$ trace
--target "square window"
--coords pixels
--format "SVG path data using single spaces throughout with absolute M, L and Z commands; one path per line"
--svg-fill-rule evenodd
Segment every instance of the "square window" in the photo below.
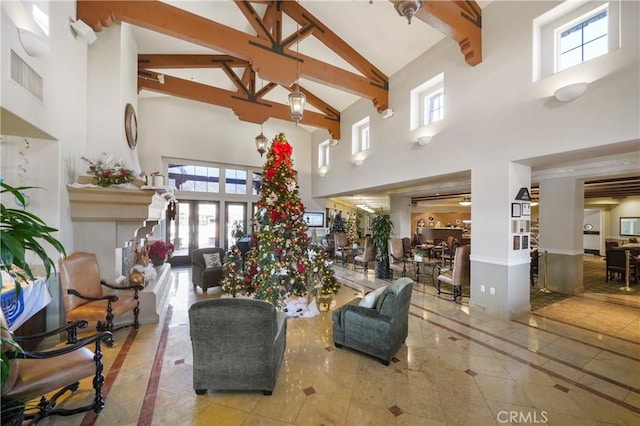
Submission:
M 556 71 L 561 71 L 582 63 L 594 58 L 608 53 L 608 9 L 598 8 L 556 30 L 556 42 L 558 55 L 556 63 Z
M 327 140 L 319 144 L 318 149 L 318 169 L 329 165 L 330 161 L 330 140 Z

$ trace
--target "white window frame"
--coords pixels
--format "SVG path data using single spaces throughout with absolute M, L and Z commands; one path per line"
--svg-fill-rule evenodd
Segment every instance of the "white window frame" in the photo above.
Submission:
M 555 40 L 555 58 L 554 69 L 556 73 L 563 71 L 577 65 L 579 65 L 597 57 L 605 55 L 609 53 L 609 49 L 603 53 L 587 60 L 582 59 L 582 61 L 576 64 L 570 66 L 562 67 L 562 58 L 561 45 L 562 33 L 565 31 L 583 23 L 604 12 L 608 15 L 605 18 L 607 22 L 607 27 L 608 27 L 609 17 L 609 11 L 608 4 L 604 4 L 577 18 L 556 29 L 554 38 Z M 578 46 L 584 53 L 585 47 L 589 42 L 585 44 L 584 41 Z M 607 32 L 604 36 L 608 41 L 609 28 L 607 28 Z
M 328 138 L 327 140 L 319 144 L 318 149 L 318 168 L 327 167 L 330 163 L 330 142 L 331 142 Z
M 620 49 L 620 19 L 621 8 L 619 0 L 603 1 L 591 1 L 576 0 L 572 1 L 566 1 L 550 9 L 533 20 L 532 55 L 532 81 L 538 81 L 560 73 L 575 73 L 574 69 L 580 70 L 591 62 L 599 63 L 610 54 Z M 608 32 L 607 39 L 608 53 L 561 71 L 556 70 L 558 43 L 557 38 L 558 30 L 568 29 L 598 12 L 603 10 L 607 7 Z
M 446 115 L 446 107 L 444 83 L 444 73 L 440 73 L 432 78 L 413 89 L 410 93 L 410 109 L 411 113 L 410 126 L 411 131 L 421 127 L 427 126 L 443 119 Z M 432 99 L 442 95 L 443 102 L 440 116 L 436 118 L 431 118 L 430 104 Z
M 369 115 L 353 125 L 352 128 L 352 154 L 356 154 L 360 152 L 367 151 L 371 146 L 370 140 L 371 136 L 369 121 Z
M 431 124 L 444 118 L 445 111 L 444 92 L 444 88 L 442 84 L 436 89 L 428 93 L 426 93 L 420 98 L 422 99 L 421 106 L 421 125 L 424 126 Z M 441 98 L 442 100 L 439 108 L 435 109 L 433 107 L 433 101 L 437 98 Z M 437 116 L 433 115 L 437 112 Z

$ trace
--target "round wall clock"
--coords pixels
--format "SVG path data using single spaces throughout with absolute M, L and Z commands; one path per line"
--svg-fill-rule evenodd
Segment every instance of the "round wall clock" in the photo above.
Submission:
M 136 148 L 137 142 L 137 120 L 134 108 L 132 104 L 128 103 L 125 108 L 124 126 L 126 138 L 129 146 L 132 150 Z

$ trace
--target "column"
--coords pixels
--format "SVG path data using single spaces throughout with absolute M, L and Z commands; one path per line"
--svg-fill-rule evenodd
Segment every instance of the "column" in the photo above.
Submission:
M 473 168 L 471 177 L 472 193 L 471 217 L 472 223 L 471 254 L 471 294 L 470 307 L 477 309 L 489 314 L 506 318 L 511 318 L 530 310 L 529 294 L 530 290 L 529 274 L 530 256 L 528 245 L 523 247 L 522 242 L 528 239 L 529 234 L 525 226 L 522 230 L 512 228 L 513 221 L 530 221 L 530 217 L 522 216 L 522 204 L 527 200 L 516 200 L 519 191 L 524 187 L 529 193 L 530 181 L 530 167 L 508 162 L 496 164 L 488 161 Z M 512 217 L 513 203 L 520 204 L 519 217 Z M 514 237 L 518 238 L 519 244 L 514 246 Z
M 584 187 L 583 182 L 571 177 L 540 180 L 540 189 L 539 222 L 540 226 L 539 247 L 540 253 L 547 252 L 546 268 L 547 280 L 547 286 L 550 290 L 566 294 L 578 294 L 583 292 L 583 233 Z M 545 271 L 545 265 L 541 258 L 539 277 L 544 277 Z

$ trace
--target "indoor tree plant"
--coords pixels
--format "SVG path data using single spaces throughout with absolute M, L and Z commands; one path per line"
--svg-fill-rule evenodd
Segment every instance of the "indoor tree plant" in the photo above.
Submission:
M 394 225 L 389 214 L 385 214 L 381 207 L 375 214 L 371 222 L 370 227 L 373 239 L 377 249 L 376 262 L 376 277 L 385 279 L 390 277 L 388 249 L 388 240 L 392 234 Z

